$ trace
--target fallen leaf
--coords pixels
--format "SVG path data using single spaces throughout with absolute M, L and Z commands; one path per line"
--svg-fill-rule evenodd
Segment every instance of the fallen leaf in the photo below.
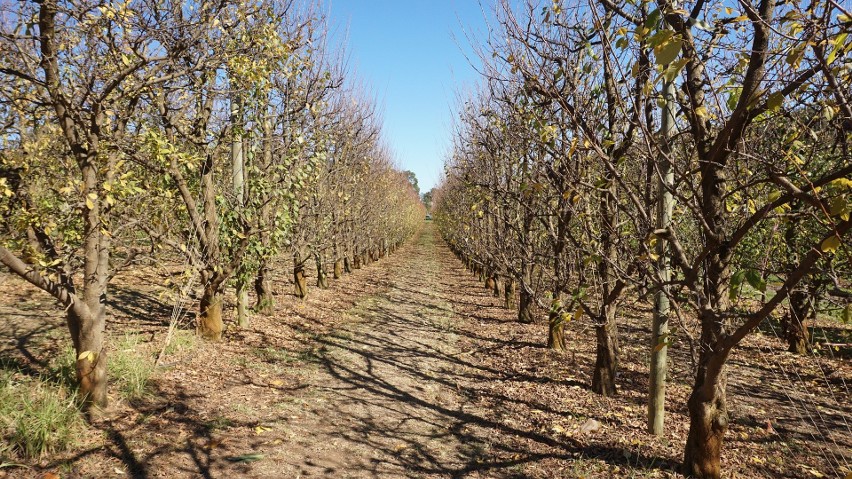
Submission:
M 589 419 L 581 426 L 580 431 L 582 433 L 587 434 L 599 431 L 601 428 L 601 423 L 594 419 Z

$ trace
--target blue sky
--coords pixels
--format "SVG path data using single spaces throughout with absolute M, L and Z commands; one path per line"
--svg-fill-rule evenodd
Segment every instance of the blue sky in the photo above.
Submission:
M 480 44 L 485 38 L 486 22 L 478 0 L 327 0 L 332 31 L 338 38 L 348 34 L 348 51 L 351 69 L 372 89 L 384 111 L 384 133 L 395 152 L 401 168 L 415 171 L 422 193 L 436 185 L 443 167 L 444 157 L 450 143 L 451 109 L 455 102 L 455 94 L 460 88 L 473 86 L 477 74 L 464 54 L 472 55 L 472 60 L 477 61 L 465 32 L 475 35 Z M 486 14 L 491 16 L 493 1 L 485 0 Z

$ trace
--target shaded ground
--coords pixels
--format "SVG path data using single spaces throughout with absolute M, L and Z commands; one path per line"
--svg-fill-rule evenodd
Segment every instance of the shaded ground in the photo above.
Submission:
M 281 293 L 274 316 L 255 318 L 250 329 L 230 332 L 222 345 L 199 344 L 171 354 L 153 379 L 151 396 L 129 403 L 116 397 L 112 419 L 97 424 L 76 450 L 62 456 L 45 458 L 27 468 L 0 468 L 0 477 L 40 477 L 47 470 L 69 477 L 674 477 L 686 433 L 685 401 L 690 368 L 685 343 L 675 346 L 667 435 L 657 440 L 644 434 L 647 349 L 647 312 L 630 305 L 624 315 L 632 319 L 621 328 L 623 357 L 619 397 L 605 400 L 588 392 L 594 345 L 589 324 L 571 324 L 571 356 L 556 355 L 543 348 L 545 325 L 521 325 L 463 269 L 428 227 L 418 240 L 390 257 L 346 276 L 326 291 L 313 290 L 305 302 Z M 804 360 L 780 351 L 773 335 L 756 335 L 734 356 L 730 382 L 732 427 L 725 445 L 724 469 L 732 477 L 832 477 L 850 460 L 849 362 L 827 358 Z M 40 294 L 5 274 L 0 277 L 1 353 L 36 372 L 65 346 L 61 312 Z M 161 347 L 172 304 L 158 297 L 154 272 L 118 278 L 112 335 L 138 330 L 148 339 L 152 357 Z M 286 294 L 291 286 L 279 278 L 277 289 Z

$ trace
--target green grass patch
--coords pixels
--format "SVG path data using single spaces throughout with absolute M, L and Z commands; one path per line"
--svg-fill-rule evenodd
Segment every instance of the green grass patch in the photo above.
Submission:
M 115 343 L 115 351 L 108 359 L 107 366 L 109 376 L 121 396 L 129 401 L 140 399 L 148 393 L 149 382 L 155 367 L 154 360 L 147 347 L 141 340 L 140 335 L 136 333 L 127 333 Z
M 73 390 L 67 384 L 46 375 L 42 377 L 31 377 L 3 363 L 0 373 L 0 426 L 3 441 L 0 445 L 0 462 L 6 462 L 7 458 L 14 462 L 15 457 L 36 458 L 65 451 L 74 446 L 85 431 L 85 423 Z

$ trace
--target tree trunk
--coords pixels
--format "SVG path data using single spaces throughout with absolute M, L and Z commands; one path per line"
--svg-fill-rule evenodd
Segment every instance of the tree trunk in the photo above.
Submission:
M 670 306 L 667 293 L 669 286 L 664 283 L 654 294 L 654 313 L 652 321 L 652 331 L 648 406 L 648 430 L 652 435 L 661 436 L 664 431 L 665 407 L 665 395 L 668 353 L 669 329 L 668 323 Z M 674 199 L 669 189 L 674 186 L 674 172 L 668 159 L 668 155 L 660 155 L 658 164 L 660 171 L 655 224 L 657 229 L 665 229 L 670 226 L 673 213 Z M 664 86 L 664 104 L 661 114 L 661 125 L 660 132 L 664 153 L 669 151 L 669 140 L 674 133 L 675 121 L 674 82 L 665 81 Z M 671 280 L 671 260 L 666 238 L 657 238 L 656 251 L 659 282 L 666 283 Z
M 343 264 L 344 272 L 347 273 L 352 273 L 352 266 L 349 257 L 344 257 Z
M 256 303 L 254 309 L 256 312 L 267 315 L 272 313 L 274 302 L 268 277 L 269 273 L 269 269 L 267 263 L 264 261 L 261 265 L 255 278 L 254 287 L 256 295 Z
M 724 371 L 715 378 L 705 378 L 699 377 L 688 402 L 688 406 L 690 414 L 690 426 L 685 449 L 683 471 L 688 476 L 703 479 L 717 479 L 721 477 L 720 459 L 723 440 L 728 427 L 728 416 L 726 406 Z M 706 367 L 698 369 L 700 376 Z
M 298 298 L 303 299 L 307 296 L 307 287 L 304 269 L 304 263 L 299 252 L 294 252 L 294 267 L 293 271 L 294 275 L 294 293 Z
M 104 330 L 105 326 L 103 306 L 97 305 L 98 312 L 94 314 L 88 311 L 80 314 L 76 313 L 74 305 L 69 309 L 66 316 L 67 322 L 74 346 L 76 360 L 75 369 L 78 388 L 78 396 L 83 402 L 83 409 L 94 415 L 107 406 L 107 359 L 104 344 Z
M 334 279 L 339 279 L 342 277 L 343 273 L 343 263 L 344 263 L 343 259 L 338 259 L 334 262 L 333 275 Z
M 548 320 L 549 324 L 548 337 L 548 348 L 559 352 L 565 352 L 567 349 L 564 336 L 564 327 L 565 323 L 562 317 L 563 310 L 559 308 L 550 312 Z
M 353 263 L 352 265 L 353 269 L 361 269 L 361 255 L 360 255 L 356 253 L 353 257 Z
M 592 391 L 606 397 L 610 397 L 616 395 L 616 377 L 618 362 L 618 348 L 614 307 L 610 305 L 606 312 L 607 317 L 605 323 L 596 327 L 597 341 L 597 347 L 596 362 L 594 368 L 592 386 Z
M 534 321 L 533 312 L 533 298 L 531 294 L 527 292 L 526 288 L 522 286 L 520 289 L 519 299 L 518 322 L 530 324 Z
M 493 281 L 492 296 L 496 298 L 500 298 L 500 291 L 498 277 L 494 274 Z
M 239 91 L 233 91 L 231 101 L 231 123 L 233 127 L 233 137 L 231 145 L 232 179 L 235 208 L 242 209 L 245 205 L 245 158 L 242 132 L 242 99 Z M 240 327 L 245 327 L 249 326 L 248 305 L 248 292 L 249 286 L 247 276 L 241 267 L 237 278 L 236 287 L 237 309 L 237 322 Z
M 314 255 L 315 260 L 317 272 L 317 286 L 322 289 L 327 289 L 329 285 L 323 263 L 322 257 L 319 253 Z
M 795 289 L 790 296 L 790 310 L 786 318 L 784 332 L 788 345 L 788 351 L 798 354 L 806 354 L 809 350 L 809 334 L 805 322 L 808 319 L 812 303 L 812 297 L 807 291 L 800 289 Z
M 494 289 L 495 285 L 495 281 L 493 276 L 486 276 L 485 283 L 485 289 L 490 291 Z
M 507 278 L 504 284 L 504 297 L 505 307 L 508 309 L 514 309 L 515 305 L 516 286 L 517 284 L 516 280 Z
M 221 293 L 214 287 L 209 285 L 205 287 L 200 303 L 200 311 L 198 323 L 198 332 L 203 338 L 214 341 L 221 340 L 224 328 L 222 316 L 222 298 Z

